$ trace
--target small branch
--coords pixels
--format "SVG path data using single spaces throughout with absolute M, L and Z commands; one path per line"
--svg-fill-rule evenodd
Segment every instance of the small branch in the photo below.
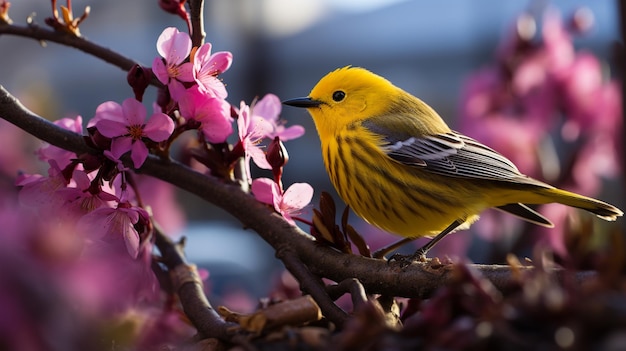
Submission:
M 192 32 L 191 33 L 192 44 L 195 48 L 201 46 L 204 42 L 206 35 L 204 28 L 203 14 L 204 0 L 189 0 L 190 14 Z
M 172 276 L 174 288 L 179 297 L 184 310 L 185 314 L 201 334 L 205 337 L 212 338 L 217 338 L 224 341 L 230 341 L 238 325 L 224 321 L 218 314 L 207 299 L 203 290 L 203 285 L 194 269 L 190 269 L 189 265 L 186 261 L 181 246 L 174 243 L 158 229 L 155 229 L 155 243 L 161 253 L 163 262 L 167 267 L 170 273 L 177 272 L 183 272 Z M 189 279 L 181 278 L 180 274 L 186 274 Z
M 320 307 L 324 316 L 335 324 L 338 328 L 342 328 L 348 317 L 346 313 L 335 304 L 326 291 L 323 283 L 320 278 L 313 275 L 307 266 L 303 264 L 294 252 L 287 250 L 278 250 L 276 256 L 283 261 L 286 267 L 294 276 L 300 284 L 302 290 L 312 296 Z
M 35 114 L 24 106 L 0 84 L 0 117 L 42 140 L 53 145 L 59 146 L 67 150 L 80 154 L 94 151 L 86 145 L 82 136 L 59 127 Z
M 45 29 L 35 24 L 30 24 L 27 26 L 21 26 L 6 24 L 0 24 L 0 36 L 4 34 L 14 35 L 34 39 L 42 42 L 47 41 L 53 42 L 75 48 L 120 68 L 127 72 L 135 65 L 140 65 L 142 64 L 126 57 L 110 49 L 98 45 L 86 39 L 67 33 Z M 150 85 L 159 86 L 163 86 L 154 76 Z
M 326 287 L 327 292 L 330 297 L 335 300 L 342 296 L 343 294 L 348 293 L 350 294 L 353 306 L 355 310 L 361 305 L 367 302 L 368 298 L 364 288 L 362 284 L 355 278 L 349 278 L 351 279 L 346 279 L 335 285 L 331 285 Z

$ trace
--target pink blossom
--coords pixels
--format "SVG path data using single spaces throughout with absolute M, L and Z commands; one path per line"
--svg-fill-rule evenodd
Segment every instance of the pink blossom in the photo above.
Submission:
M 301 136 L 305 133 L 304 127 L 297 125 L 285 128 L 283 121 L 280 121 L 279 117 L 282 107 L 280 100 L 275 94 L 267 94 L 253 105 L 252 114 L 263 118 L 271 124 L 272 130 L 265 136 L 268 138 L 273 139 L 278 136 L 282 141 L 292 140 Z
M 62 205 L 64 201 L 59 195 L 58 190 L 66 187 L 69 183 L 63 174 L 55 160 L 49 160 L 48 178 L 37 174 L 33 175 L 22 175 L 15 184 L 24 187 L 20 190 L 19 197 L 20 203 L 28 207 L 37 208 L 57 208 Z
M 166 234 L 170 235 L 174 235 L 180 232 L 185 225 L 185 214 L 176 198 L 176 189 L 173 185 L 169 183 L 150 176 L 140 174 L 136 174 L 135 179 L 143 204 L 150 207 L 152 217 L 156 221 Z
M 572 190 L 578 193 L 590 195 L 596 194 L 600 191 L 602 184 L 602 178 L 607 178 L 614 177 L 620 173 L 619 161 L 619 148 L 611 137 L 600 132 L 595 135 L 587 136 L 587 140 L 583 147 L 579 150 L 573 166 L 571 176 L 575 182 L 576 188 Z
M 45 161 L 52 159 L 56 161 L 60 168 L 64 168 L 70 164 L 71 160 L 76 158 L 76 154 L 58 147 L 45 143 L 42 147 L 37 150 L 37 154 L 40 160 Z M 54 122 L 54 124 L 59 126 L 67 130 L 69 130 L 81 135 L 83 134 L 82 125 L 82 117 L 78 115 L 75 119 L 67 118 L 63 118 Z
M 567 70 L 566 78 L 563 79 L 564 105 L 569 118 L 569 122 L 575 123 L 580 130 L 599 132 L 613 132 L 621 126 L 621 106 L 622 102 L 621 95 L 621 88 L 617 82 L 604 82 L 602 68 L 598 59 L 590 53 L 584 52 L 578 55 L 572 64 Z
M 25 148 L 30 147 L 33 138 L 19 128 L 3 119 L 0 119 L 0 140 L 2 140 L 3 145 L 10 145 L 13 147 L 0 147 L 0 173 L 6 176 L 8 175 L 13 176 L 19 172 L 23 172 L 27 170 L 35 170 L 39 165 L 37 161 L 30 157 L 25 157 L 24 152 Z
M 219 143 L 224 142 L 233 131 L 232 122 L 230 115 L 230 105 L 224 100 L 201 91 L 198 87 L 194 86 L 186 91 L 179 100 L 179 108 L 181 116 L 188 121 L 193 120 L 201 124 L 199 129 L 210 143 Z
M 542 50 L 545 50 L 547 67 L 553 73 L 558 75 L 563 74 L 563 70 L 570 66 L 575 57 L 575 52 L 571 35 L 565 27 L 559 12 L 555 8 L 550 8 L 546 13 L 543 19 L 543 27 L 542 31 L 543 45 Z
M 158 284 L 154 275 L 150 268 L 150 261 L 145 260 L 146 253 L 150 254 L 151 245 L 142 246 L 136 259 L 129 256 L 124 249 L 120 249 L 114 245 L 93 242 L 86 245 L 80 260 L 73 265 L 63 270 L 63 274 L 55 278 L 65 289 L 75 305 L 87 314 L 106 317 L 140 306 L 147 307 L 146 302 L 153 301 L 158 297 Z
M 74 170 L 72 177 L 77 187 L 69 187 L 58 190 L 58 194 L 64 201 L 63 208 L 63 212 L 67 214 L 72 218 L 77 219 L 86 214 L 94 210 L 104 206 L 108 206 L 108 202 L 118 201 L 117 197 L 98 188 L 96 191 L 91 189 L 91 181 L 86 173 L 80 170 Z
M 248 179 L 251 179 L 249 165 L 251 157 L 257 166 L 263 169 L 270 169 L 272 168 L 267 160 L 263 151 L 258 145 L 264 137 L 266 135 L 272 130 L 272 125 L 262 117 L 254 116 L 250 113 L 250 108 L 242 100 L 238 114 L 238 118 L 237 123 L 240 142 L 243 147 L 245 154 L 245 162 Z
M 531 176 L 539 175 L 538 148 L 539 142 L 546 134 L 546 125 L 550 120 L 546 118 L 542 119 L 536 119 L 525 112 L 523 108 L 516 109 L 506 107 L 520 102 L 507 94 L 503 86 L 502 78 L 494 69 L 483 69 L 469 78 L 463 90 L 461 102 L 461 114 L 460 129 L 466 134 L 493 148 L 512 160 L 519 167 L 521 171 Z M 529 100 L 527 106 L 533 102 Z
M 302 209 L 310 203 L 313 195 L 313 189 L 308 183 L 293 183 L 283 194 L 278 185 L 272 180 L 268 178 L 257 178 L 252 183 L 251 189 L 256 199 L 260 202 L 275 206 L 275 210 L 279 213 L 290 223 L 295 224 L 291 216 L 299 214 Z
M 227 92 L 223 82 L 216 76 L 228 70 L 232 62 L 232 54 L 229 52 L 218 52 L 211 55 L 211 49 L 212 47 L 210 43 L 204 43 L 197 51 L 193 60 L 193 77 L 202 91 L 212 94 L 219 98 L 224 99 L 227 97 Z
M 80 231 L 90 234 L 92 238 L 114 244 L 119 243 L 122 239 L 129 255 L 133 258 L 137 258 L 140 246 L 140 237 L 134 225 L 138 223 L 140 219 L 147 220 L 148 215 L 143 209 L 132 206 L 128 202 L 123 202 L 118 204 L 117 208 L 106 208 L 102 207 L 91 212 L 82 217 L 77 224 Z
M 139 168 L 143 163 L 147 157 L 149 151 L 142 139 L 146 138 L 156 142 L 160 142 L 166 140 L 172 133 L 174 129 L 174 124 L 171 118 L 165 114 L 157 112 L 152 115 L 147 123 L 145 123 L 146 113 L 146 108 L 139 102 L 132 98 L 124 100 L 121 106 L 116 103 L 111 101 L 101 104 L 96 110 L 96 116 L 97 120 L 96 127 L 101 134 L 108 138 L 112 138 L 111 147 L 111 152 L 114 157 L 119 159 L 126 152 L 131 151 L 131 155 L 135 168 Z
M 168 85 L 171 96 L 177 99 L 184 90 L 184 86 L 182 82 L 191 82 L 195 79 L 192 73 L 192 63 L 183 61 L 189 56 L 192 47 L 192 43 L 188 34 L 179 32 L 177 28 L 172 27 L 168 27 L 160 35 L 157 42 L 157 50 L 161 56 L 154 59 L 152 68 L 155 75 L 161 82 Z

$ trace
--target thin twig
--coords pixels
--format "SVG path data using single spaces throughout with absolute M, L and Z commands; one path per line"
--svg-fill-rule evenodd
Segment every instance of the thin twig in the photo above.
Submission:
M 78 37 L 64 32 L 49 30 L 34 24 L 26 26 L 20 26 L 8 24 L 0 24 L 0 36 L 4 34 L 14 35 L 29 38 L 43 42 L 53 42 L 78 49 L 84 52 L 100 59 L 106 62 L 118 67 L 127 72 L 135 65 L 143 65 L 108 48 L 96 44 L 82 37 Z M 159 87 L 163 85 L 154 76 L 149 84 Z
M 174 285 L 180 298 L 185 314 L 197 329 L 204 337 L 213 338 L 217 338 L 224 341 L 231 341 L 237 326 L 236 324 L 227 322 L 222 319 L 209 302 L 203 290 L 202 282 L 196 277 L 182 283 L 178 286 Z M 169 272 L 175 272 L 189 266 L 182 251 L 181 246 L 173 242 L 159 230 L 155 227 L 155 244 L 158 248 L 161 254 L 163 263 L 167 266 Z
M 328 294 L 334 301 L 346 293 L 350 294 L 352 303 L 355 310 L 361 305 L 368 301 L 367 295 L 363 286 L 358 279 L 354 278 L 349 278 L 351 279 L 346 279 L 334 285 L 330 285 L 325 288 Z
M 331 321 L 336 324 L 337 327 L 342 328 L 348 317 L 346 313 L 334 303 L 326 291 L 322 280 L 318 277 L 312 274 L 308 267 L 307 268 L 293 251 L 286 249 L 277 251 L 276 256 L 282 260 L 288 270 L 297 280 L 300 284 L 302 290 L 312 296 L 320 307 L 324 316 Z
M 203 11 L 204 4 L 204 0 L 189 0 L 190 14 L 192 30 L 191 34 L 192 44 L 195 48 L 201 46 L 204 42 L 206 35 L 204 28 L 204 23 L 203 19 L 204 9 Z

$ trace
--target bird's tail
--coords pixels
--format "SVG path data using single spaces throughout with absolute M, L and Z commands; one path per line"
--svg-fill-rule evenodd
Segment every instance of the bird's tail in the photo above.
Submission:
M 604 202 L 588 197 L 564 190 L 555 188 L 542 190 L 542 194 L 546 196 L 552 201 L 549 202 L 557 202 L 566 205 L 586 210 L 595 214 L 602 219 L 609 221 L 615 221 L 619 217 L 623 215 L 622 211 L 616 207 Z

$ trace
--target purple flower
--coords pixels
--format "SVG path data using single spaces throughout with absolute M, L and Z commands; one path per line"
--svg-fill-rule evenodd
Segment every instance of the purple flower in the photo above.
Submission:
M 37 155 L 41 161 L 55 160 L 60 168 L 62 169 L 69 165 L 72 159 L 76 158 L 76 154 L 58 147 L 45 143 L 41 148 L 37 150 Z M 82 127 L 82 117 L 78 115 L 75 119 L 67 118 L 63 118 L 54 122 L 54 124 L 81 135 L 83 134 Z
M 272 127 L 272 130 L 264 136 L 271 139 L 278 137 L 283 141 L 291 140 L 302 136 L 305 132 L 304 127 L 297 125 L 286 128 L 285 129 L 284 122 L 279 119 L 279 117 L 282 107 L 280 100 L 275 94 L 267 94 L 253 105 L 252 110 L 252 114 L 255 116 L 261 117 L 270 123 Z
M 156 112 L 152 115 L 147 123 L 145 123 L 146 113 L 146 108 L 139 102 L 132 98 L 128 98 L 120 105 L 112 101 L 106 102 L 98 106 L 95 117 L 97 119 L 96 127 L 101 134 L 108 138 L 112 138 L 111 147 L 111 153 L 114 157 L 119 159 L 125 152 L 131 151 L 131 155 L 135 168 L 139 168 L 143 164 L 147 157 L 148 153 L 148 148 L 145 144 L 142 139 L 146 138 L 156 142 L 160 142 L 166 140 L 172 133 L 174 129 L 174 124 L 171 118 L 165 114 Z
M 268 178 L 257 178 L 252 183 L 251 189 L 256 199 L 260 202 L 274 206 L 275 210 L 279 213 L 291 224 L 295 224 L 292 218 L 295 215 L 299 214 L 302 209 L 310 203 L 313 195 L 313 189 L 308 183 L 293 183 L 283 194 L 278 185 L 272 180 Z
M 192 73 L 192 64 L 184 61 L 189 55 L 191 51 L 192 45 L 191 39 L 187 33 L 182 33 L 172 26 L 164 30 L 159 37 L 157 43 L 157 50 L 161 56 L 154 59 L 152 69 L 155 75 L 163 84 L 167 84 L 171 95 L 176 100 L 185 89 L 182 82 L 190 82 L 194 81 L 194 77 Z
M 203 133 L 207 140 L 212 143 L 219 143 L 224 142 L 233 131 L 232 122 L 230 115 L 230 105 L 224 100 L 203 92 L 196 86 L 186 90 L 179 100 L 179 108 L 181 116 L 187 120 L 194 120 L 200 124 L 199 130 Z
M 254 160 L 255 164 L 262 169 L 271 169 L 272 167 L 267 160 L 264 152 L 258 145 L 261 141 L 272 129 L 272 125 L 262 117 L 254 116 L 250 113 L 250 108 L 242 100 L 238 114 L 238 118 L 237 123 L 240 142 L 243 147 L 245 154 L 245 162 L 247 179 L 251 179 L 250 170 L 250 159 Z
M 77 219 L 86 214 L 94 210 L 104 206 L 108 206 L 108 202 L 118 201 L 117 197 L 100 189 L 95 190 L 91 189 L 91 181 L 86 173 L 80 170 L 74 170 L 72 177 L 77 187 L 67 187 L 58 190 L 58 196 L 64 200 L 63 209 L 63 213 L 68 215 L 70 219 Z
M 48 170 L 48 178 L 37 174 L 29 175 L 22 175 L 15 184 L 19 186 L 23 186 L 19 193 L 19 202 L 25 206 L 33 208 L 41 208 L 45 210 L 57 208 L 63 204 L 64 200 L 59 195 L 58 191 L 64 188 L 68 185 L 68 181 L 64 176 L 56 161 L 49 160 L 50 167 Z
M 223 82 L 216 76 L 228 70 L 232 62 L 232 54 L 229 52 L 219 52 L 211 54 L 211 43 L 204 43 L 197 51 L 193 60 L 193 77 L 202 91 L 212 94 L 219 98 L 224 99 L 227 97 L 227 92 Z
M 117 208 L 101 207 L 87 214 L 80 219 L 78 223 L 79 230 L 90 234 L 93 239 L 97 240 L 101 240 L 113 243 L 118 242 L 122 239 L 129 255 L 133 258 L 137 258 L 140 247 L 140 237 L 134 225 L 138 223 L 140 219 L 147 220 L 148 214 L 142 208 L 131 206 L 128 202 L 123 202 L 118 204 Z

